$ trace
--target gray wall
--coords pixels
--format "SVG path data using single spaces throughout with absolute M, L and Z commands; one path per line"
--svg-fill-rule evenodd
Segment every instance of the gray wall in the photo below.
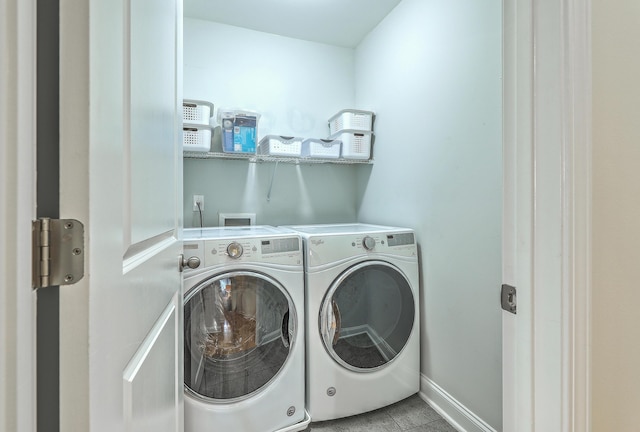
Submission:
M 501 430 L 502 421 L 501 356 L 501 314 L 498 301 L 501 276 L 502 150 L 501 141 L 501 1 L 403 0 L 356 50 L 356 100 L 359 106 L 377 112 L 376 126 L 375 165 L 370 173 L 362 173 L 359 180 L 361 201 L 358 214 L 359 221 L 412 227 L 417 231 L 422 261 L 422 372 L 427 382 L 433 382 L 495 429 Z
M 218 226 L 218 212 L 232 213 L 241 212 L 256 213 L 256 223 L 274 225 L 347 222 L 356 221 L 356 194 L 357 170 L 364 167 L 325 164 L 319 165 L 296 165 L 280 163 L 276 166 L 272 163 L 249 163 L 245 161 L 219 160 L 185 159 L 184 164 L 185 215 L 184 219 L 185 227 L 199 226 L 199 214 L 192 211 L 192 194 L 205 195 L 204 226 Z M 270 201 L 266 199 L 274 169 L 276 170 L 271 192 Z
M 216 107 L 251 109 L 261 113 L 258 131 L 259 138 L 269 134 L 297 136 L 305 138 L 325 138 L 328 134 L 327 119 L 340 110 L 354 106 L 354 50 L 279 36 L 196 19 L 184 19 L 184 98 L 210 100 Z M 245 161 L 184 159 L 184 227 L 199 226 L 199 215 L 193 212 L 193 194 L 205 196 L 204 226 L 218 226 L 218 212 L 234 213 L 241 212 L 256 213 L 256 224 L 284 224 L 348 222 L 356 221 L 357 166 L 278 164 L 270 199 L 267 195 L 275 165 L 271 163 L 249 163 Z M 219 147 L 219 142 L 214 133 L 214 147 Z

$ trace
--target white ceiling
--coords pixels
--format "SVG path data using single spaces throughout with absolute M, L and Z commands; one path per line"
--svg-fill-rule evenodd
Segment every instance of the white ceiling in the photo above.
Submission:
M 184 0 L 184 16 L 206 20 L 301 39 L 345 47 L 354 47 L 402 0 Z

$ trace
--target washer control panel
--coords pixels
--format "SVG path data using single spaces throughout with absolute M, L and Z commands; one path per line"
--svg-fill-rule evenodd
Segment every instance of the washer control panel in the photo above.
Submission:
M 268 263 L 288 265 L 300 265 L 302 262 L 302 250 L 300 237 L 296 236 L 289 236 L 285 237 L 222 239 L 204 240 L 204 259 L 205 267 L 209 267 L 220 264 L 235 262 L 254 262 L 258 263 L 263 262 Z

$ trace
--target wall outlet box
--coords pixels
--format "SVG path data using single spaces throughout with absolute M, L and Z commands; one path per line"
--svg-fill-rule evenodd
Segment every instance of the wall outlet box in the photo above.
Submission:
M 223 227 L 226 226 L 242 226 L 255 225 L 256 217 L 256 213 L 219 213 L 219 226 Z

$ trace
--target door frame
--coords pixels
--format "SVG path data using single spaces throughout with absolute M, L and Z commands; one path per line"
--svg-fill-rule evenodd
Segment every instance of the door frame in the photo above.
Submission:
M 36 98 L 36 0 L 0 0 L 0 71 L 0 92 L 3 96 L 0 102 L 0 178 L 2 185 L 0 192 L 0 218 L 3 222 L 0 232 L 0 327 L 3 332 L 3 339 L 0 345 L 0 430 L 27 432 L 36 430 L 36 349 L 35 345 L 36 317 L 36 295 L 31 286 L 31 222 L 36 216 L 35 194 Z
M 520 424 L 518 431 L 534 430 L 540 417 L 549 415 L 538 408 L 535 401 L 544 399 L 545 392 L 560 389 L 562 403 L 559 412 L 553 412 L 563 431 L 590 431 L 590 280 L 591 240 L 591 56 L 590 33 L 591 6 L 589 1 L 562 0 L 556 9 L 542 8 L 532 0 L 504 0 L 503 39 L 505 43 L 505 115 L 505 180 L 520 178 L 516 186 L 506 186 L 507 193 L 517 193 L 521 207 L 505 206 L 505 228 L 526 226 L 525 244 L 518 247 L 518 296 L 520 313 L 508 329 L 517 338 L 514 369 L 523 380 L 505 383 L 505 402 L 508 394 L 515 397 L 505 412 L 505 419 L 512 417 Z M 0 362 L 6 362 L 11 352 L 18 353 L 21 362 L 1 371 L 3 385 L 0 389 L 0 410 L 5 420 L 20 431 L 35 431 L 35 318 L 33 295 L 29 290 L 31 269 L 30 221 L 35 218 L 35 0 L 0 0 L 3 11 L 15 7 L 18 18 L 2 37 L 8 37 L 9 58 L 2 52 L 2 60 L 17 58 L 15 77 L 1 77 L 0 85 L 14 87 L 21 96 L 16 124 L 17 142 L 31 144 L 16 146 L 17 152 L 8 152 L 12 143 L 1 143 L 6 166 L 17 167 L 15 171 L 3 170 L 3 182 L 15 182 L 2 198 L 0 214 L 16 229 L 17 238 L 24 240 L 14 248 L 6 241 L 2 246 L 4 261 L 18 279 L 14 285 L 1 284 L 1 296 L 18 295 L 22 300 L 15 316 L 2 309 L 2 327 L 18 329 L 26 338 L 0 345 Z M 554 221 L 562 227 L 560 288 L 561 320 L 553 330 L 562 334 L 559 356 L 535 350 L 536 320 L 525 311 L 540 311 L 548 300 L 532 294 L 540 280 L 535 277 L 537 262 L 533 260 L 533 250 L 544 250 L 545 243 L 553 240 L 541 236 L 532 212 L 526 212 L 535 204 L 538 213 L 542 212 L 545 204 L 532 183 L 535 168 L 540 169 L 540 154 L 535 152 L 540 124 L 535 122 L 545 111 L 540 109 L 534 119 L 534 107 L 540 108 L 540 94 L 545 92 L 533 68 L 535 62 L 561 54 L 560 76 L 562 125 L 558 132 L 561 139 L 561 154 L 549 158 L 546 162 L 564 168 L 559 186 L 562 192 L 561 219 Z M 540 23 L 553 18 L 561 21 L 561 41 L 548 51 L 534 50 L 546 30 Z M 538 373 L 546 361 L 559 364 L 560 378 Z M 21 379 L 20 393 L 4 373 Z M 524 148 L 510 147 L 509 137 L 516 137 Z M 14 121 L 7 113 L 1 112 L 0 121 Z M 513 274 L 515 262 L 505 268 Z M 504 250 L 515 252 L 513 243 Z M 528 298 L 531 306 L 524 307 Z M 506 421 L 504 431 L 510 430 Z
M 569 0 L 554 1 L 518 0 L 503 0 L 504 134 L 504 163 L 503 282 L 517 287 L 518 315 L 503 312 L 503 420 L 505 432 L 555 431 L 590 431 L 590 394 L 591 200 L 591 1 Z

